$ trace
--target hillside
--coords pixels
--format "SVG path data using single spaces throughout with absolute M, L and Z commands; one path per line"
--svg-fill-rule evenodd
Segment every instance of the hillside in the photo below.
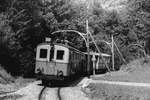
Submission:
M 114 72 L 108 73 L 104 75 L 98 75 L 94 78 L 92 79 L 96 82 L 95 83 L 91 83 L 87 85 L 87 89 L 85 89 L 86 92 L 92 100 L 99 100 L 99 98 L 102 98 L 102 100 L 149 100 L 150 96 L 149 97 L 150 90 L 149 85 L 150 87 L 150 59 L 141 58 L 143 59 L 138 59 L 131 62 L 127 65 L 122 66 L 121 70 L 117 72 Z M 87 92 L 90 91 L 89 93 Z
M 24 87 L 31 82 L 35 81 L 35 79 L 25 79 L 21 77 L 14 77 L 10 74 L 0 65 L 0 94 L 1 94 L 14 91 L 18 90 L 20 88 Z
M 108 73 L 104 76 L 102 77 L 98 77 L 94 78 L 97 80 L 98 79 L 104 80 L 117 81 L 129 82 L 133 82 L 150 83 L 150 59 L 146 59 L 142 58 L 143 59 L 138 59 L 131 62 L 127 65 L 123 65 L 120 70 L 121 71 Z
M 6 84 L 14 82 L 14 77 L 12 77 L 0 64 L 0 83 L 2 84 Z

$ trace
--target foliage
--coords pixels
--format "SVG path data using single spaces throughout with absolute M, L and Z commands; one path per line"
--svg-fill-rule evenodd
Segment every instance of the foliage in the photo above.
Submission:
M 6 84 L 14 82 L 15 78 L 14 80 L 14 77 L 12 77 L 0 64 L 0 83 Z
M 110 48 L 102 43 L 98 41 L 103 40 L 110 42 L 111 40 L 111 35 L 114 35 L 114 38 L 117 45 L 127 62 L 128 62 L 131 60 L 144 56 L 144 48 L 141 48 L 146 41 L 145 41 L 149 35 L 149 9 L 149 0 L 144 0 L 140 1 L 136 0 L 129 0 L 126 8 L 127 8 L 127 10 L 123 12 L 125 13 L 125 16 L 119 15 L 123 13 L 122 11 L 121 13 L 120 13 L 114 10 L 115 11 L 107 11 L 103 10 L 101 6 L 97 3 L 94 3 L 94 5 L 89 11 L 88 15 L 89 16 L 84 16 L 88 13 L 84 10 L 87 8 L 82 7 L 82 3 L 80 7 L 78 7 L 75 9 L 77 13 L 75 17 L 73 17 L 73 20 L 79 20 L 77 23 L 81 26 L 83 26 L 84 31 L 82 30 L 80 31 L 86 32 L 85 31 L 85 21 L 86 17 L 88 17 L 89 21 L 90 31 L 93 35 L 95 38 L 95 39 L 99 45 L 101 51 L 106 53 L 110 53 Z M 116 61 L 116 65 L 118 65 L 121 63 L 116 59 L 121 59 L 116 56 L 115 58 L 117 62 Z M 118 55 L 118 53 L 116 49 L 115 51 L 115 55 Z M 139 44 L 137 45 L 131 45 L 133 44 Z M 80 11 L 77 9 L 81 9 Z M 121 60 L 120 60 L 121 62 L 123 61 Z M 81 18 L 82 20 L 79 19 Z M 91 10 L 92 8 L 92 12 Z
M 76 3 L 72 0 L 45 0 L 45 2 L 42 0 L 4 0 L 4 2 L 0 3 L 0 40 L 1 44 L 0 49 L 0 55 L 1 59 L 0 63 L 4 65 L 7 69 L 9 71 L 16 74 L 23 74 L 29 75 L 30 72 L 34 72 L 35 54 L 35 49 L 38 44 L 43 41 L 46 36 L 49 36 L 55 39 L 50 33 L 58 30 L 69 29 L 78 31 L 86 34 L 86 19 L 90 20 L 89 21 L 89 29 L 98 45 L 100 50 L 105 53 L 111 54 L 111 50 L 107 44 L 100 41 L 103 40 L 111 42 L 111 35 L 114 35 L 114 39 L 124 58 L 128 61 L 132 60 L 139 57 L 143 57 L 143 51 L 140 47 L 135 45 L 131 46 L 131 44 L 137 44 L 142 45 L 146 42 L 147 47 L 149 52 L 149 45 L 150 43 L 145 41 L 149 35 L 149 28 L 150 24 L 149 21 L 150 9 L 149 0 L 140 0 L 142 1 L 134 0 L 129 0 L 127 5 L 126 5 L 128 9 L 124 13 L 122 12 L 121 14 L 116 11 L 107 11 L 103 9 L 98 1 L 93 1 L 91 8 L 87 9 L 87 5 L 83 3 Z M 62 37 L 58 34 L 54 37 L 66 39 L 73 43 L 77 47 L 84 51 L 85 51 L 85 44 L 82 39 L 73 32 L 69 32 L 69 34 L 63 33 Z M 116 65 L 122 64 L 122 60 L 119 58 L 117 50 L 115 48 L 116 61 Z M 91 49 L 95 50 L 94 44 L 90 44 Z M 12 63 L 8 64 L 8 61 Z
M 38 18 L 38 14 L 35 13 L 37 9 L 36 4 L 32 3 L 36 1 L 30 0 L 16 0 L 10 1 L 12 0 L 6 2 L 8 2 L 12 5 L 10 6 L 5 6 L 5 10 L 2 10 L 0 15 L 1 24 L 0 22 L 1 34 L 1 39 L 2 45 L 0 50 L 2 51 L 1 54 L 1 62 L 6 68 L 6 69 L 14 74 L 19 74 L 23 73 L 24 74 L 28 72 L 29 71 L 25 69 L 32 69 L 33 72 L 34 56 L 34 49 L 38 43 L 41 39 L 40 34 L 42 32 L 36 29 L 40 29 L 41 26 L 37 26 L 38 22 L 37 23 Z

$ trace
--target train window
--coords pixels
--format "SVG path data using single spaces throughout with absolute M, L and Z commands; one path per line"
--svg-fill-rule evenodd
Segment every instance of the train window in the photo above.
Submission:
M 47 58 L 47 49 L 40 49 L 40 58 Z
M 63 60 L 64 50 L 57 50 L 57 58 L 55 59 L 59 60 Z

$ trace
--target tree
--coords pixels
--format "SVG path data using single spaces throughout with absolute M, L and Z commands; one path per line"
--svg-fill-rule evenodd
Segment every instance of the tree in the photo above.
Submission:
M 30 69 L 29 68 L 33 71 L 34 65 L 34 61 L 35 53 L 34 49 L 38 43 L 42 41 L 42 38 L 39 36 L 42 36 L 41 31 L 44 28 L 38 24 L 42 22 L 39 16 L 39 9 L 41 6 L 41 2 L 36 0 L 32 1 L 34 0 L 8 0 L 3 3 L 9 3 L 5 5 L 7 6 L 3 6 L 3 10 L 1 10 L 0 19 L 1 17 L 1 23 L 0 23 L 2 43 L 3 47 L 0 50 L 6 52 L 2 55 L 1 53 L 1 58 L 8 57 L 7 59 L 11 58 L 16 60 L 17 64 L 11 64 L 13 65 L 8 66 L 6 60 L 4 64 L 3 60 L 1 63 L 3 63 L 7 70 L 8 69 L 12 69 L 8 71 L 12 72 L 14 75 L 17 72 L 24 74 L 30 72 L 30 71 L 26 69 Z
M 142 1 L 134 0 L 129 0 L 128 4 L 126 4 L 126 10 L 123 15 L 114 10 L 115 11 L 108 11 L 103 8 L 98 0 L 90 0 L 90 7 L 88 8 L 84 1 L 79 3 L 77 1 L 69 0 L 51 0 L 43 2 L 42 0 L 4 0 L 4 2 L 0 3 L 0 23 L 1 47 L 1 51 L 5 52 L 5 55 L 1 56 L 0 57 L 6 57 L 7 53 L 8 56 L 18 62 L 19 67 L 18 68 L 20 73 L 27 74 L 30 72 L 34 72 L 35 54 L 35 50 L 36 46 L 44 40 L 46 36 L 52 37 L 51 33 L 58 30 L 69 29 L 75 30 L 86 34 L 86 18 L 89 22 L 89 30 L 92 34 L 98 45 L 101 52 L 108 53 L 110 54 L 110 50 L 107 45 L 105 45 L 98 40 L 103 40 L 111 42 L 111 35 L 114 35 L 114 38 L 118 47 L 126 60 L 129 61 L 136 58 L 141 57 L 141 49 L 137 46 L 128 46 L 131 44 L 143 44 L 149 35 L 150 30 L 149 28 L 150 24 L 149 19 L 150 12 L 149 8 L 149 0 L 140 0 Z M 73 32 L 68 34 L 60 36 L 62 37 L 56 35 L 56 38 L 60 38 L 67 39 L 75 45 L 82 50 L 85 49 L 85 45 L 83 41 L 77 36 Z M 115 64 L 117 65 L 121 64 L 121 60 L 120 62 L 119 61 Z M 149 42 L 146 42 L 149 51 Z M 90 44 L 92 49 L 94 50 L 93 44 Z M 118 55 L 116 51 L 115 49 L 115 54 Z M 118 56 L 115 59 L 119 59 Z

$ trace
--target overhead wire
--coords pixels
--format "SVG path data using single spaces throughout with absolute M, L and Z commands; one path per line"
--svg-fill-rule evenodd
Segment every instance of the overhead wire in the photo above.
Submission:
M 124 58 L 122 54 L 116 44 L 114 40 L 114 44 L 120 56 L 124 62 L 126 65 L 127 63 L 127 67 L 128 66 L 127 62 Z
M 101 56 L 104 63 L 109 72 L 111 72 L 111 71 L 104 59 L 104 56 L 103 58 L 102 54 L 98 48 L 98 47 L 91 33 L 88 31 L 89 34 L 97 50 Z

